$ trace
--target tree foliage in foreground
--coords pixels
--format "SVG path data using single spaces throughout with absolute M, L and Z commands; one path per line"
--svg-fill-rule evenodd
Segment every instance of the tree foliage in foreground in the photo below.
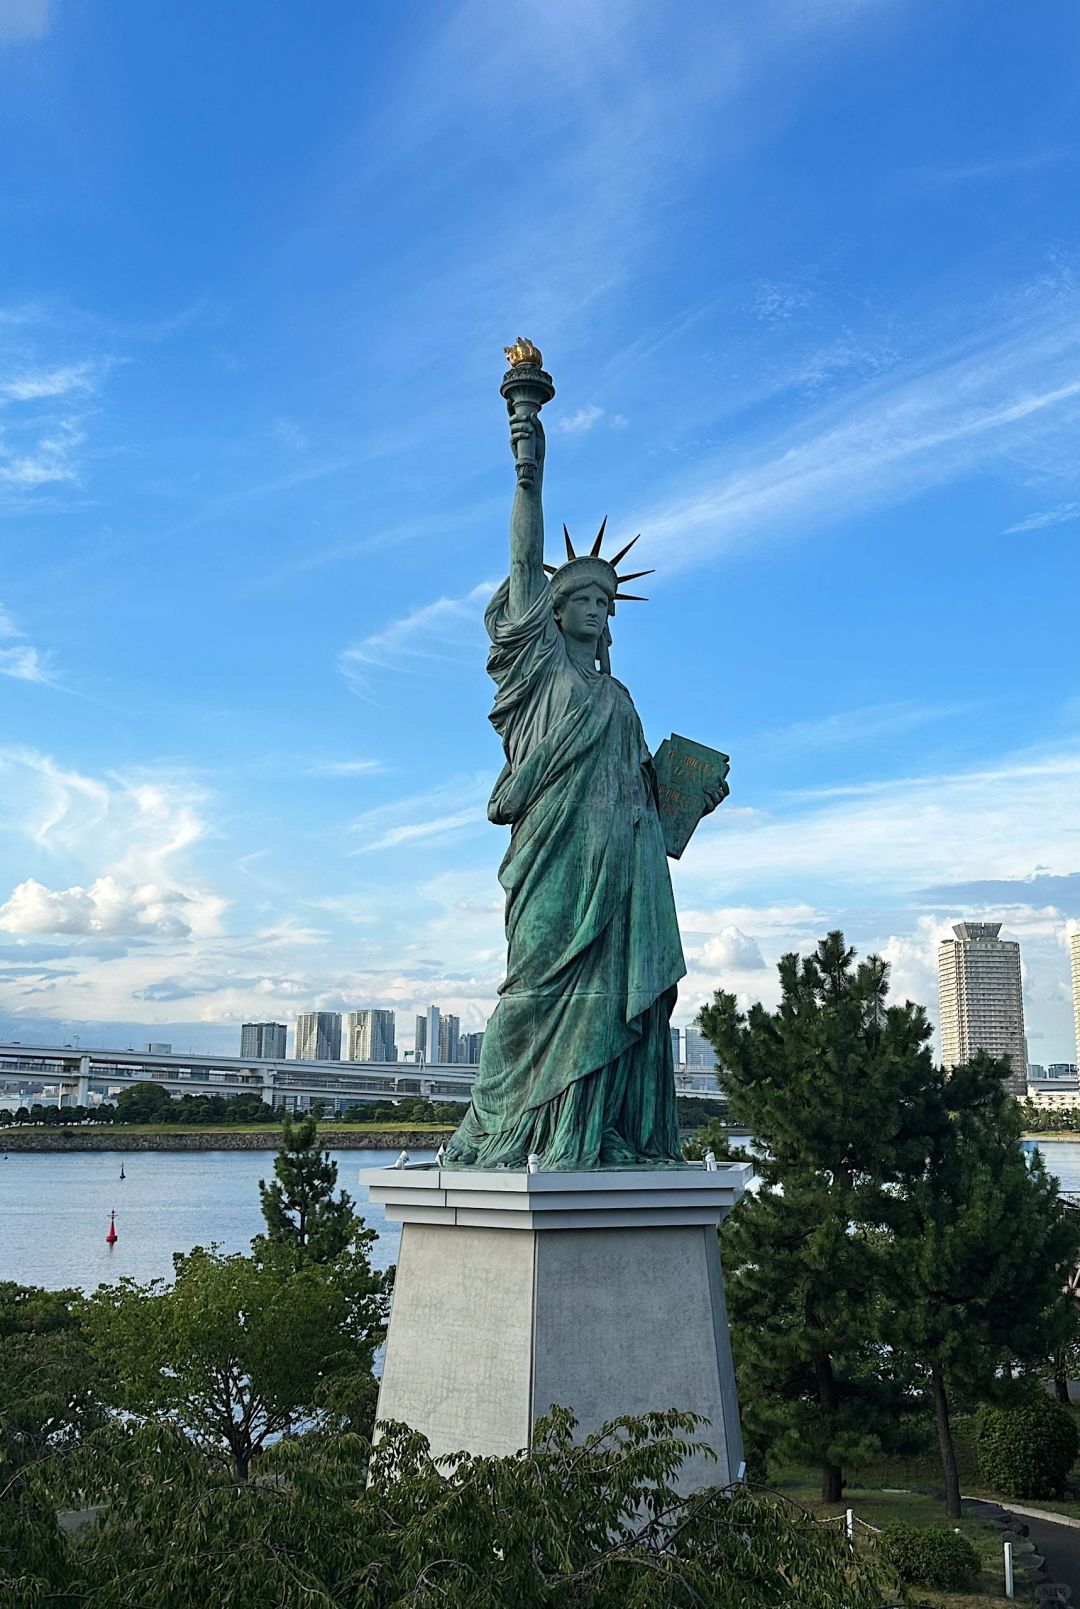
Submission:
M 259 1181 L 260 1202 L 267 1227 L 266 1235 L 254 1243 L 256 1251 L 266 1244 L 290 1248 L 307 1261 L 328 1262 L 346 1250 L 362 1227 L 346 1191 L 334 1196 L 338 1170 L 328 1153 L 319 1147 L 316 1119 L 310 1117 L 294 1123 L 286 1117 L 281 1143 L 275 1159 L 273 1181 Z M 365 1236 L 370 1245 L 376 1238 L 373 1231 Z
M 64 1549 L 49 1491 L 60 1478 L 61 1465 L 72 1458 L 83 1436 L 102 1422 L 90 1381 L 89 1352 L 80 1322 L 81 1299 L 75 1291 L 47 1291 L 3 1281 L 0 1285 L 0 1604 L 31 1606 L 62 1590 L 68 1580 Z
M 742 1408 L 749 1440 L 821 1468 L 823 1501 L 841 1500 L 844 1465 L 872 1457 L 889 1443 L 903 1387 L 879 1343 L 877 1300 L 882 1287 L 882 1249 L 875 1236 L 852 1226 L 880 1223 L 882 1192 L 917 1163 L 923 1143 L 923 1094 L 934 1073 L 928 1047 L 931 1030 L 921 1007 L 887 1003 L 887 964 L 873 955 L 857 965 L 840 932 L 833 932 L 806 958 L 789 953 L 780 962 L 781 1001 L 775 1012 L 756 1004 L 744 1016 L 734 996 L 721 990 L 698 1017 L 718 1055 L 733 1116 L 751 1130 L 763 1153 L 759 1158 L 760 1190 L 746 1197 L 724 1226 L 722 1237 Z
M 1076 1306 L 1065 1285 L 1080 1248 L 1080 1222 L 1059 1203 L 1057 1181 L 1047 1174 L 1039 1156 L 1028 1158 L 1020 1145 L 1021 1114 L 1004 1087 L 1005 1065 L 983 1053 L 947 1074 L 937 1069 L 927 1104 L 938 1116 L 927 1123 L 926 1157 L 921 1165 L 885 1203 L 890 1222 L 888 1261 L 890 1299 L 883 1306 L 883 1337 L 910 1359 L 917 1378 L 925 1382 L 933 1407 L 949 1517 L 960 1518 L 961 1493 L 951 1425 L 952 1408 L 958 1398 L 966 1406 L 1024 1388 L 1042 1399 L 1047 1360 L 1076 1337 Z
M 821 1467 L 823 1498 L 840 1501 L 845 1466 L 858 1466 L 906 1440 L 904 1417 L 926 1409 L 934 1414 L 950 1516 L 960 1515 L 960 1494 L 951 1428 L 951 1409 L 1032 1388 L 1077 1335 L 1075 1306 L 1063 1289 L 1078 1249 L 1080 1222 L 1060 1207 L 1056 1181 L 1020 1147 L 1021 1116 L 1003 1084 L 1009 1066 L 983 1054 L 947 1073 L 931 1062 L 929 1024 L 921 1007 L 887 1002 L 888 967 L 873 955 L 857 965 L 841 934 L 832 932 L 809 957 L 785 956 L 780 963 L 781 1001 L 774 1013 L 756 1005 L 744 1017 L 733 996 L 720 992 L 698 1019 L 720 1057 L 731 1108 L 759 1141 L 761 1189 L 743 1201 L 722 1229 L 741 1403 L 750 1447 Z
M 403 1426 L 389 1426 L 373 1457 L 370 1487 L 365 1486 L 367 1445 L 357 1436 L 304 1434 L 267 1450 L 251 1480 L 240 1484 L 206 1463 L 187 1440 L 168 1427 L 116 1429 L 93 1466 L 107 1472 L 111 1498 L 104 1521 L 76 1545 L 82 1603 L 90 1609 L 145 1609 L 148 1580 L 159 1609 L 187 1609 L 213 1598 L 217 1609 L 247 1609 L 260 1602 L 286 1609 L 573 1609 L 834 1609 L 880 1609 L 890 1587 L 873 1561 L 851 1559 L 840 1527 L 824 1527 L 784 1500 L 738 1488 L 679 1498 L 671 1483 L 693 1442 L 694 1417 L 673 1413 L 618 1420 L 577 1444 L 571 1415 L 557 1409 L 540 1427 L 529 1456 L 432 1461 L 423 1439 Z
M 374 1408 L 373 1353 L 385 1334 L 386 1279 L 371 1270 L 363 1253 L 345 1253 L 331 1264 L 298 1264 L 286 1254 L 262 1260 L 199 1248 L 174 1256 L 175 1282 L 154 1281 L 144 1287 L 129 1279 L 99 1289 L 88 1302 L 86 1321 L 93 1352 L 112 1406 L 145 1421 L 176 1427 L 210 1458 L 224 1461 L 238 1479 L 247 1479 L 253 1461 L 272 1440 L 319 1416 L 329 1403 L 348 1404 L 361 1422 Z

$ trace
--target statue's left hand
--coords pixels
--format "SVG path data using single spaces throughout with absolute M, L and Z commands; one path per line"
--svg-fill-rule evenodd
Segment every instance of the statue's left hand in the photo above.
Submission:
M 705 789 L 704 793 L 706 804 L 704 815 L 711 814 L 723 801 L 727 797 L 730 790 L 726 781 L 718 784 L 714 787 Z

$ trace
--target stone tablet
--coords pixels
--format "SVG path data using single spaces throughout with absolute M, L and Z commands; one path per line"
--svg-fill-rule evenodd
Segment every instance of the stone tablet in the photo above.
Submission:
M 727 755 L 673 733 L 659 748 L 653 761 L 658 787 L 658 809 L 668 855 L 676 859 L 680 857 L 707 808 L 706 792 L 720 788 L 726 797 L 729 760 Z

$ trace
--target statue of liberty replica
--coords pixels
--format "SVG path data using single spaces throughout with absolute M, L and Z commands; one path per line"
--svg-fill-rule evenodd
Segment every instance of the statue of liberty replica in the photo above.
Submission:
M 707 1448 L 693 1453 L 676 1479 L 685 1491 L 736 1480 L 743 1470 L 738 1408 L 716 1228 L 746 1189 L 749 1164 L 686 1164 L 680 1155 L 670 1021 L 684 964 L 667 861 L 681 854 L 697 824 L 726 795 L 727 756 L 674 734 L 651 756 L 629 690 L 611 674 L 609 623 L 627 585 L 646 572 L 618 573 L 630 545 L 606 559 L 603 524 L 588 553 L 576 554 L 565 526 L 566 562 L 545 564 L 542 497 L 545 442 L 539 412 L 555 393 L 535 346 L 519 340 L 502 383 L 516 468 L 508 574 L 485 612 L 496 700 L 491 715 L 506 757 L 488 808 L 492 821 L 511 829 L 499 876 L 506 897 L 507 975 L 485 1035 L 470 1107 L 447 1149 L 435 1160 L 364 1171 L 372 1202 L 403 1226 L 377 1414 L 421 1430 L 434 1454 L 515 1455 L 553 1404 L 569 1408 L 586 1436 L 612 1418 L 677 1405 L 702 1415 Z
M 670 879 L 661 805 L 681 798 L 669 779 L 664 795 L 629 691 L 611 672 L 609 622 L 620 600 L 645 601 L 620 589 L 650 571 L 616 574 L 633 541 L 609 559 L 601 555 L 604 524 L 587 554 L 576 555 L 565 525 L 566 562 L 545 564 L 542 501 L 545 441 L 539 410 L 555 393 L 538 349 L 521 339 L 506 351 L 511 367 L 503 382 L 517 479 L 510 525 L 510 571 L 485 612 L 491 647 L 487 667 L 498 689 L 490 718 L 503 743 L 505 763 L 489 803 L 490 820 L 511 827 L 510 845 L 498 874 L 506 896 L 507 976 L 486 1031 L 471 1106 L 445 1153 L 446 1168 L 524 1168 L 532 1156 L 543 1171 L 681 1166 L 670 1028 L 671 1013 L 685 968 Z M 726 793 L 726 756 L 689 744 L 699 754 L 679 757 L 698 785 L 693 820 L 717 806 Z

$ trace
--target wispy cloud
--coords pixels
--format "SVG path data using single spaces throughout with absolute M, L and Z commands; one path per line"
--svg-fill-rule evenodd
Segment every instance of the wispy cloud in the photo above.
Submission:
M 484 581 L 459 598 L 442 597 L 389 624 L 341 653 L 338 660 L 339 668 L 353 690 L 365 697 L 368 693 L 371 673 L 376 670 L 421 673 L 433 673 L 464 662 L 468 653 L 482 650 L 482 612 L 495 588 L 495 582 Z
M 450 782 L 425 794 L 400 799 L 365 812 L 352 823 L 350 831 L 362 840 L 352 854 L 366 854 L 374 851 L 437 842 L 466 833 L 488 830 L 486 801 L 493 779 L 487 773 Z
M 0 930 L 15 934 L 146 935 L 174 937 L 215 932 L 224 903 L 220 897 L 179 870 L 188 851 L 207 834 L 201 791 L 180 776 L 145 773 L 92 777 L 63 766 L 50 756 L 29 748 L 0 748 L 0 824 L 73 867 L 85 867 L 91 875 L 56 889 L 31 876 L 23 879 L 0 906 Z
M 1076 801 L 1080 780 L 1080 749 L 1042 755 L 1004 755 L 995 767 L 919 775 L 792 796 L 781 810 L 724 818 L 725 806 L 703 824 L 679 866 L 680 881 L 693 890 L 697 879 L 721 879 L 731 893 L 759 894 L 779 884 L 789 896 L 810 901 L 850 899 L 858 889 L 880 899 L 912 898 L 926 884 L 1025 876 L 1036 866 L 1071 872 L 1079 854 Z
M 20 43 L 41 39 L 49 31 L 53 18 L 51 0 L 2 0 L 0 7 L 0 45 Z
M 559 432 L 567 434 L 583 434 L 591 430 L 596 423 L 603 417 L 604 409 L 595 405 L 587 405 L 578 408 L 575 412 L 559 419 L 556 428 Z
M 81 468 L 81 451 L 85 443 L 85 409 L 87 401 L 97 393 L 98 378 L 113 362 L 108 358 L 56 364 L 27 361 L 24 356 L 6 360 L 0 373 L 0 489 L 23 497 L 43 487 L 78 481 Z
M 877 741 L 881 738 L 916 729 L 931 722 L 956 717 L 968 707 L 959 704 L 925 705 L 902 701 L 833 713 L 816 719 L 795 723 L 771 733 L 762 733 L 759 740 L 767 746 L 787 747 L 833 748 Z
M 85 361 L 76 364 L 25 371 L 0 382 L 0 399 L 20 402 L 54 398 L 76 392 L 89 392 L 94 390 L 94 376 L 99 366 Z
M 1075 521 L 1080 518 L 1080 502 L 1073 501 L 1048 510 L 1034 513 L 1005 528 L 1002 534 L 1019 534 L 1043 529 Z
M 1055 165 L 1075 157 L 1075 153 L 1068 147 L 1053 147 L 1026 153 L 1018 153 L 947 166 L 919 168 L 907 175 L 907 184 L 917 190 L 944 189 L 968 183 L 1007 178 Z
M 727 448 L 695 471 L 689 486 L 636 517 L 634 522 L 666 547 L 665 563 L 689 567 L 722 551 L 781 532 L 790 538 L 836 518 L 836 512 L 865 512 L 998 465 L 1012 474 L 1029 453 L 1041 466 L 1057 457 L 1070 465 L 1080 417 L 1080 295 L 1065 289 L 1026 315 L 984 320 L 990 333 L 954 341 L 952 351 L 920 351 L 879 379 L 857 387 L 832 406 L 812 412 L 781 436 L 752 447 Z
M 7 612 L 0 605 L 0 674 L 16 680 L 46 685 L 55 685 L 53 655 L 23 641 L 10 639 L 21 639 L 24 635 Z
M 385 773 L 388 768 L 380 760 L 355 758 L 315 762 L 307 768 L 309 775 L 327 777 L 344 777 Z

